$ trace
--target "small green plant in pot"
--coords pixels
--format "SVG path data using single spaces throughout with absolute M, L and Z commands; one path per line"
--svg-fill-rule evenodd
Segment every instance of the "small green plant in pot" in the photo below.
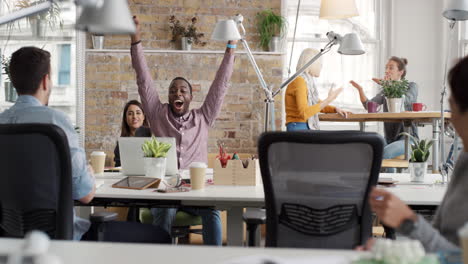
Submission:
M 381 83 L 384 95 L 385 95 L 387 102 L 388 111 L 396 113 L 400 113 L 403 106 L 404 97 L 407 92 L 409 88 L 409 82 L 405 79 L 400 80 L 382 80 Z
M 287 31 L 287 20 L 283 16 L 275 14 L 271 9 L 267 9 L 257 14 L 258 24 L 258 28 L 260 35 L 260 45 L 263 49 L 276 52 L 280 50 L 280 44 L 281 40 L 285 35 Z
M 431 140 L 421 140 L 413 136 L 405 132 L 400 134 L 409 137 L 412 142 L 411 147 L 410 168 L 411 182 L 424 182 L 424 178 L 426 174 L 427 170 L 427 161 L 429 157 L 430 153 L 430 149 L 435 141 Z
M 165 174 L 166 168 L 166 157 L 168 152 L 172 146 L 171 144 L 160 142 L 154 137 L 149 140 L 144 142 L 142 148 L 144 156 L 145 164 L 145 171 L 146 177 L 150 177 L 157 178 L 163 180 Z

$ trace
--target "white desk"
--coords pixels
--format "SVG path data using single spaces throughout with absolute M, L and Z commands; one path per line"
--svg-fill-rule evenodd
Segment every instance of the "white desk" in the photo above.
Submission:
M 118 188 L 112 188 L 111 185 L 124 176 L 119 173 L 106 173 L 98 178 L 100 180 L 104 179 L 104 184 L 96 190 L 95 197 L 90 205 L 99 206 L 115 206 L 136 205 L 142 207 L 163 207 L 192 206 L 215 207 L 221 210 L 226 210 L 227 214 L 227 241 L 228 245 L 242 246 L 244 237 L 244 226 L 242 217 L 244 208 L 249 207 L 259 208 L 264 206 L 264 194 L 262 186 L 221 186 L 209 185 L 203 190 L 175 193 L 163 193 L 155 192 L 155 189 L 138 190 L 134 190 Z
M 295 249 L 279 249 L 220 247 L 196 246 L 183 246 L 140 244 L 112 243 L 81 242 L 63 241 L 52 241 L 48 253 L 58 256 L 62 261 L 63 264 L 100 264 L 159 263 L 186 264 L 220 264 L 235 258 L 256 255 L 260 255 L 274 257 L 281 257 L 291 259 L 302 259 L 307 258 L 311 260 L 317 257 L 324 256 L 342 256 L 348 259 L 352 259 L 369 254 L 366 253 L 348 250 L 323 250 L 305 249 L 301 250 Z M 0 238 L 0 255 L 11 253 L 19 248 L 24 240 L 16 239 L 10 239 Z M 317 262 L 308 261 L 309 264 Z
M 234 245 L 241 246 L 243 242 L 244 229 L 242 216 L 244 207 L 264 207 L 264 197 L 263 186 L 221 186 L 211 185 L 202 190 L 179 193 L 159 193 L 154 191 L 154 189 L 138 190 L 133 190 L 110 187 L 123 175 L 115 174 L 106 174 L 100 178 L 104 178 L 104 185 L 97 189 L 95 198 L 90 205 L 101 206 L 105 205 L 110 206 L 115 206 L 136 205 L 142 207 L 175 206 L 202 206 L 215 207 L 219 209 L 227 211 L 227 233 L 228 245 Z M 434 207 L 440 204 L 447 187 L 424 185 L 409 185 L 399 184 L 395 187 L 390 187 L 385 189 L 397 195 L 401 199 L 408 204 L 414 206 L 427 206 Z M 391 177 L 400 182 L 400 183 L 409 182 L 409 174 L 381 174 L 381 177 Z M 435 180 L 439 180 L 440 175 L 436 174 L 429 174 L 427 177 L 427 183 L 434 183 Z
M 442 200 L 445 194 L 446 190 L 446 185 L 442 186 L 434 183 L 441 180 L 442 178 L 440 174 L 427 174 L 425 180 L 425 184 L 414 184 L 410 183 L 410 175 L 408 174 L 381 173 L 379 177 L 390 177 L 394 179 L 399 181 L 396 185 L 396 187 L 389 187 L 384 189 L 393 193 L 401 199 L 406 203 L 414 207 L 423 206 L 438 206 Z

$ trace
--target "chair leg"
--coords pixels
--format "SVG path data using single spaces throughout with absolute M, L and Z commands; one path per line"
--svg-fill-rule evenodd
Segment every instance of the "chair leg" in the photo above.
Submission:
M 177 245 L 178 243 L 178 237 L 171 237 L 172 243 L 171 241 L 172 245 Z
M 248 246 L 250 247 L 254 247 L 256 244 L 256 236 L 258 225 L 256 224 L 247 224 L 248 238 Z

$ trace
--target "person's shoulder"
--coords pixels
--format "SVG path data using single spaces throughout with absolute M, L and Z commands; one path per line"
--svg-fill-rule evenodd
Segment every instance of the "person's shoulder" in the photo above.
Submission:
M 306 85 L 305 79 L 301 76 L 299 76 L 289 84 L 288 87 L 293 87 L 293 88 L 297 87 L 301 87 Z

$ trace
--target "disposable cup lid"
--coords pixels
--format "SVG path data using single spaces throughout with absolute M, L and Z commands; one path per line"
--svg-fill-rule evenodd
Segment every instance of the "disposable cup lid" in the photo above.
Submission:
M 190 164 L 190 168 L 207 168 L 207 165 L 205 163 L 201 162 L 193 162 Z
M 96 155 L 97 156 L 105 156 L 106 155 L 105 152 L 101 151 L 94 151 L 90 154 L 94 156 Z

